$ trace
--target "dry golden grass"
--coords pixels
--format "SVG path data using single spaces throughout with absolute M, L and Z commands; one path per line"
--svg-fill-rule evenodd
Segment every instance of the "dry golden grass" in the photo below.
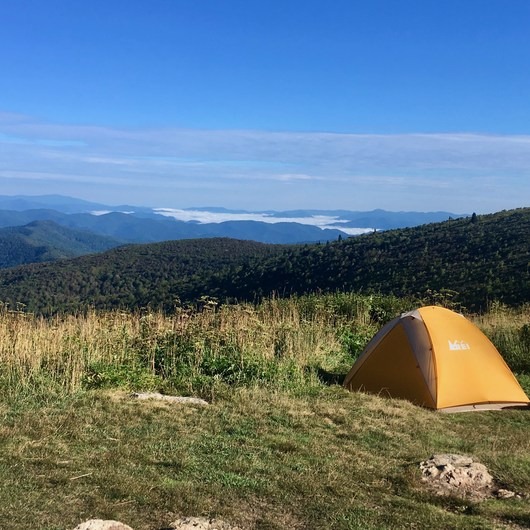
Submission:
M 162 348 L 169 349 L 177 343 L 185 343 L 196 359 L 201 359 L 207 350 L 214 353 L 227 345 L 245 355 L 251 355 L 266 360 L 280 359 L 293 361 L 300 366 L 323 363 L 333 351 L 340 352 L 341 348 L 334 321 L 329 315 L 320 314 L 307 321 L 301 318 L 294 304 L 282 305 L 272 301 L 257 308 L 250 306 L 227 306 L 215 311 L 192 312 L 183 310 L 169 316 L 154 312 L 137 313 L 113 312 L 60 316 L 48 319 L 21 312 L 4 310 L 0 312 L 0 362 L 4 368 L 4 377 L 15 387 L 27 387 L 43 376 L 70 392 L 78 390 L 89 367 L 97 363 L 110 366 L 133 366 L 141 356 L 142 367 L 156 374 L 157 355 Z
M 475 324 L 485 331 L 502 328 L 505 329 L 517 329 L 530 324 L 530 303 L 517 308 L 511 308 L 501 303 L 496 302 L 490 305 L 489 311 L 481 315 L 476 315 L 471 317 Z
M 207 364 L 211 381 L 222 380 L 230 368 L 230 384 L 236 380 L 265 379 L 273 367 L 283 367 L 288 377 L 306 383 L 311 379 L 308 369 L 332 373 L 344 373 L 358 353 L 380 325 L 371 320 L 371 298 L 354 295 L 349 298 L 329 296 L 285 300 L 271 299 L 256 307 L 251 305 L 224 306 L 218 309 L 199 312 L 182 309 L 171 315 L 154 312 L 100 312 L 44 318 L 17 311 L 0 310 L 0 359 L 4 384 L 15 391 L 49 383 L 69 393 L 78 391 L 96 369 L 95 378 L 101 375 L 96 370 L 118 370 L 123 367 L 141 372 L 133 384 L 159 386 L 161 379 L 177 372 L 186 363 L 188 379 L 202 377 Z M 509 363 L 512 354 L 516 371 L 530 363 L 524 332 L 530 321 L 530 305 L 516 310 L 497 304 L 487 314 L 471 317 L 499 346 Z M 120 374 L 115 374 L 109 380 L 119 382 Z M 244 374 L 243 379 L 237 379 L 237 370 Z

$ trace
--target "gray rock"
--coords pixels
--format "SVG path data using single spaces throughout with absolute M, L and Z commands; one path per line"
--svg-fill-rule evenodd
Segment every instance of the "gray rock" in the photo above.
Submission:
M 506 499 L 516 497 L 516 493 L 512 491 L 504 489 L 500 489 L 496 491 L 496 496 L 501 499 Z
M 491 495 L 493 490 L 494 480 L 484 465 L 478 462 L 474 462 L 471 457 L 452 454 L 441 454 L 434 455 L 429 459 L 420 463 L 420 468 L 422 472 L 422 480 L 428 483 L 431 488 L 441 495 L 448 494 L 454 494 L 469 497 L 477 500 Z
M 437 455 L 433 455 L 430 459 L 434 465 L 438 467 L 442 467 L 450 465 L 455 466 L 461 466 L 470 465 L 474 460 L 470 457 L 454 454 L 439 454 Z
M 92 519 L 80 524 L 73 529 L 76 530 L 133 530 L 131 527 L 123 523 L 117 521 L 111 520 Z
M 166 395 L 158 393 L 150 392 L 144 393 L 132 393 L 131 397 L 142 400 L 156 400 L 174 403 L 207 406 L 210 404 L 203 399 L 191 397 L 175 396 Z

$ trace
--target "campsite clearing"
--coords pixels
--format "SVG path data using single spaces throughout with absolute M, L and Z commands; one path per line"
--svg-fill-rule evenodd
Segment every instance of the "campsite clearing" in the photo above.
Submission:
M 21 530 L 38 526 L 42 530 L 70 530 L 87 519 L 119 520 L 138 530 L 159 530 L 184 517 L 212 517 L 245 530 L 410 528 L 515 529 L 530 526 L 530 413 L 516 410 L 444 415 L 402 400 L 346 391 L 338 381 L 386 318 L 411 309 L 408 301 L 352 293 L 268 300 L 259 306 L 226 306 L 216 311 L 179 311 L 169 316 L 153 312 L 94 312 L 43 319 L 20 311 L 0 310 L 0 357 L 2 361 L 0 409 L 0 527 Z M 423 484 L 420 463 L 441 452 L 464 455 L 486 465 L 499 487 L 521 495 L 506 499 L 488 498 L 479 504 L 463 498 L 437 496 Z M 499 304 L 480 318 L 480 325 L 494 341 L 528 394 L 530 390 L 529 307 L 511 309 Z M 157 392 L 206 398 L 209 407 L 131 398 L 131 391 Z
M 124 393 L 93 391 L 38 402 L 27 395 L 0 404 L 0 519 L 12 530 L 23 530 L 38 520 L 41 530 L 69 530 L 88 518 L 121 520 L 136 530 L 158 530 L 183 516 L 212 516 L 245 529 L 354 529 L 387 528 L 476 529 L 522 528 L 530 526 L 530 438 L 530 415 L 525 411 L 501 411 L 443 415 L 403 401 L 350 392 L 337 385 L 304 392 L 271 391 L 263 389 L 240 389 L 216 400 L 208 407 L 193 407 L 165 402 L 135 400 Z M 487 499 L 480 503 L 454 497 L 440 497 L 423 487 L 419 463 L 434 454 L 450 452 L 472 456 L 484 464 L 504 488 L 523 494 L 521 499 Z

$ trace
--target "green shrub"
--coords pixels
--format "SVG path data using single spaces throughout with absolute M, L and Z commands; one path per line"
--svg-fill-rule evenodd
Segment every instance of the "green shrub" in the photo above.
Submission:
M 374 329 L 371 327 L 363 327 L 365 328 L 351 329 L 346 328 L 339 331 L 339 339 L 344 352 L 351 358 L 351 361 L 355 361 L 359 355 L 364 349 L 374 334 Z
M 87 370 L 82 379 L 82 385 L 85 389 L 108 388 L 120 388 L 128 390 L 153 390 L 159 388 L 161 379 L 144 367 L 133 365 L 116 365 L 97 362 L 90 365 Z

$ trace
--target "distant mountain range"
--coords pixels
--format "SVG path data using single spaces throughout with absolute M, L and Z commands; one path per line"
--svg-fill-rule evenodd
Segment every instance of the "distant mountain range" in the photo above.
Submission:
M 111 206 L 58 195 L 22 196 L 0 196 L 0 228 L 26 227 L 26 230 L 6 230 L 1 231 L 0 268 L 26 263 L 46 261 L 96 252 L 128 243 L 148 243 L 172 240 L 223 237 L 277 244 L 323 242 L 346 238 L 353 234 L 411 226 L 441 221 L 461 216 L 448 212 L 391 212 L 380 210 L 361 212 L 341 210 L 252 211 L 208 207 L 180 209 L 139 207 L 130 205 Z

